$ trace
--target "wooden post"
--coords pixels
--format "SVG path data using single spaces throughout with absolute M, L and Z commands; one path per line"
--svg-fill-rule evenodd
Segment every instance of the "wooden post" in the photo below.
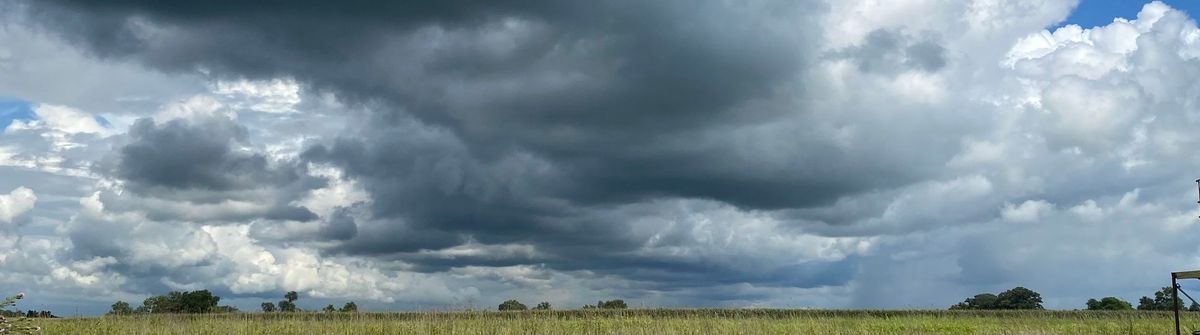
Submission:
M 1172 290 L 1172 296 L 1174 316 L 1175 330 L 1175 335 L 1181 335 L 1180 328 L 1180 317 L 1179 313 L 1180 307 L 1180 302 L 1178 298 L 1178 293 L 1179 287 L 1177 283 L 1177 274 L 1172 272 L 1172 280 L 1171 284 Z

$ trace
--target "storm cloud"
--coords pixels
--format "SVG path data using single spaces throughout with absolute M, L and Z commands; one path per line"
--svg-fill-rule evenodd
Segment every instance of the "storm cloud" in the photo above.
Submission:
M 442 306 L 499 294 L 573 304 L 620 296 L 665 305 L 874 306 L 944 306 L 970 294 L 1031 282 L 1056 307 L 1089 295 L 1130 294 L 1158 286 L 1147 278 L 1121 278 L 1118 285 L 1065 274 L 1078 288 L 1030 276 L 1071 262 L 1103 267 L 1129 260 L 1097 261 L 1101 244 L 1126 245 L 1100 232 L 1068 238 L 1080 225 L 1133 236 L 1156 247 L 1136 250 L 1137 257 L 1181 260 L 1196 253 L 1181 236 L 1195 230 L 1184 198 L 1190 171 L 1200 165 L 1185 149 L 1194 146 L 1195 75 L 1200 75 L 1200 32 L 1186 14 L 1159 3 L 1148 4 L 1135 20 L 1119 19 L 1104 27 L 1054 26 L 1070 14 L 1075 1 L 861 3 L 857 2 L 538 1 L 432 2 L 322 1 L 191 2 L 46 0 L 5 3 L 12 29 L 2 37 L 31 47 L 1 51 L 0 66 L 28 79 L 54 71 L 30 61 L 47 57 L 109 70 L 78 74 L 85 78 L 130 77 L 128 87 L 89 110 L 88 98 L 67 90 L 23 89 L 12 94 L 35 95 L 48 103 L 0 134 L 0 167 L 42 176 L 45 185 L 25 185 L 37 192 L 38 207 L 24 212 L 21 234 L 32 236 L 38 247 L 1 257 L 32 278 L 52 271 L 58 292 L 92 288 L 117 297 L 204 286 L 249 302 L 295 288 L 319 298 L 360 297 L 391 307 Z M 52 187 L 51 176 L 84 180 L 80 188 Z M 1169 263 L 1140 264 L 1145 273 L 1164 270 Z
M 634 260 L 617 257 L 640 248 L 650 236 L 630 236 L 627 217 L 595 217 L 580 213 L 663 198 L 711 199 L 747 209 L 776 209 L 828 203 L 841 196 L 876 187 L 893 185 L 913 176 L 908 172 L 847 170 L 841 173 L 820 164 L 798 165 L 771 152 L 749 152 L 755 143 L 741 143 L 739 130 L 805 113 L 805 106 L 788 104 L 802 95 L 804 66 L 813 60 L 813 16 L 825 9 L 823 4 L 806 2 L 736 5 L 685 2 L 564 4 L 536 3 L 449 6 L 417 3 L 377 7 L 354 3 L 311 7 L 228 4 L 197 7 L 131 1 L 98 9 L 86 1 L 30 5 L 33 16 L 72 17 L 80 26 L 52 28 L 103 57 L 132 58 L 167 71 L 202 69 L 227 77 L 268 78 L 285 75 L 353 101 L 379 104 L 353 135 L 306 149 L 304 160 L 340 166 L 372 195 L 370 232 L 331 250 L 346 253 L 388 254 L 449 248 L 470 240 L 485 244 L 531 244 L 569 268 L 600 269 Z M 121 176 L 134 186 L 150 182 L 167 186 L 229 187 L 278 178 L 263 171 L 261 157 L 227 157 L 222 143 L 189 142 L 188 147 L 165 147 L 169 151 L 195 153 L 154 159 L 129 159 L 136 155 L 154 156 L 153 147 L 125 146 L 121 154 L 137 165 L 122 165 Z M 172 137 L 187 135 L 171 123 L 152 133 L 139 122 L 130 135 L 158 146 L 170 146 Z M 809 157 L 812 161 L 840 160 L 832 150 Z M 722 267 L 690 267 L 680 271 L 723 272 Z M 210 165 L 191 164 L 211 154 Z M 405 258 L 422 264 L 435 260 Z

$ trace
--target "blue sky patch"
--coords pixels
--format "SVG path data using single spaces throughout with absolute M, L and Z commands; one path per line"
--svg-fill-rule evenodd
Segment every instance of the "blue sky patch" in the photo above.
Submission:
M 93 117 L 96 122 L 101 126 L 106 128 L 110 128 L 111 124 L 107 119 L 100 115 L 94 115 Z
M 12 98 L 0 97 L 0 130 L 4 130 L 15 120 L 31 120 L 37 118 L 32 110 L 32 106 L 30 102 L 24 100 Z
M 1114 18 L 1120 17 L 1132 20 L 1136 17 L 1144 5 L 1153 1 L 1123 0 L 1081 0 L 1080 4 L 1065 21 L 1051 28 L 1051 30 L 1070 24 L 1075 24 L 1085 28 L 1108 25 Z M 1191 18 L 1200 13 L 1200 0 L 1163 0 L 1162 2 L 1173 8 L 1186 12 Z

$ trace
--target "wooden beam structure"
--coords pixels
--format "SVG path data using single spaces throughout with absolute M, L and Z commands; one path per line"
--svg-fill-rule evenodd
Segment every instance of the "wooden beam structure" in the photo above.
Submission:
M 1171 292 L 1172 306 L 1174 318 L 1175 330 L 1175 335 L 1181 335 L 1180 316 L 1181 303 L 1178 295 L 1180 291 L 1180 285 L 1178 284 L 1178 280 L 1183 279 L 1200 279 L 1200 270 L 1195 270 L 1191 271 L 1171 272 Z
M 1172 276 L 1177 279 L 1200 279 L 1200 270 L 1196 270 L 1194 271 L 1190 271 L 1172 272 Z

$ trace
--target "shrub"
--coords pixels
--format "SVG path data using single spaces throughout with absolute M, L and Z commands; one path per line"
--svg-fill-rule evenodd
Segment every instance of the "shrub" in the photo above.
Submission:
M 532 309 L 537 310 L 551 310 L 551 304 L 548 302 L 541 302 Z
M 347 303 L 343 305 L 341 309 L 338 311 L 343 312 L 352 313 L 357 312 L 357 305 L 353 302 L 347 302 Z

